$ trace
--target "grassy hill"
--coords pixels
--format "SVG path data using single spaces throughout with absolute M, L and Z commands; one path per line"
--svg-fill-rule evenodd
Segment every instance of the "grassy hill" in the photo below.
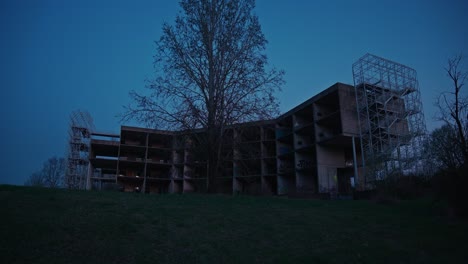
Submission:
M 468 224 L 444 219 L 436 216 L 430 200 L 405 201 L 397 204 L 385 205 L 367 201 L 327 201 L 290 199 L 274 197 L 256 197 L 213 195 L 147 195 L 131 193 L 74 191 L 6 186 L 0 186 L 0 263 L 211 263 L 465 263 L 468 258 Z

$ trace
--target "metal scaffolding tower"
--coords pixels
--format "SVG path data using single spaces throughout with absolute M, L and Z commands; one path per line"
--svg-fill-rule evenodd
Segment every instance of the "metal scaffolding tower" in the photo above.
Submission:
M 352 65 L 357 107 L 363 169 L 366 186 L 372 186 L 375 180 L 402 175 L 419 173 L 421 169 L 422 145 L 426 132 L 426 128 L 416 71 L 404 65 L 379 57 L 367 53 Z
M 67 169 L 65 177 L 65 187 L 72 189 L 85 189 L 88 183 L 89 179 L 87 180 L 89 160 L 89 151 L 90 137 L 91 133 L 94 129 L 93 120 L 88 112 L 80 111 L 79 110 L 71 113 L 69 127 L 69 135 L 67 155 Z

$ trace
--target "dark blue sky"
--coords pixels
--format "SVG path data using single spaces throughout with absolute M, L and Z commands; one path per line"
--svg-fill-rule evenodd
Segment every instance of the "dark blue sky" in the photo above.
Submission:
M 128 94 L 130 89 L 143 90 L 145 78 L 151 78 L 154 42 L 161 35 L 161 26 L 164 21 L 172 23 L 179 9 L 177 0 L 125 1 L 1 0 L 0 5 L 0 23 L 1 31 L 0 54 L 2 59 L 1 68 L 1 166 L 0 183 L 22 184 L 33 171 L 40 169 L 42 162 L 53 155 L 64 156 L 69 115 L 75 108 L 90 111 L 98 130 L 118 132 L 120 124 L 116 116 L 129 101 Z M 270 63 L 286 71 L 286 84 L 279 95 L 282 113 L 286 111 L 336 82 L 352 83 L 351 64 L 367 52 L 405 64 L 417 70 L 427 124 L 430 131 L 438 126 L 433 120 L 434 112 L 433 102 L 439 92 L 449 87 L 449 82 L 443 70 L 447 58 L 461 52 L 467 56 L 466 62 L 468 66 L 468 2 L 463 0 L 431 1 L 347 1 L 257 0 L 256 12 L 269 43 L 267 50 Z

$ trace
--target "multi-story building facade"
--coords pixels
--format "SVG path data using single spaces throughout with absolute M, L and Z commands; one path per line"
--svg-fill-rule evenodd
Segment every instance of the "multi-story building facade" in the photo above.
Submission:
M 357 120 L 354 86 L 337 83 L 275 119 L 232 125 L 225 130 L 225 144 L 223 144 L 222 167 L 216 180 L 218 191 L 224 193 L 268 194 L 273 195 L 313 195 L 332 194 L 349 195 L 356 175 L 361 169 L 360 159 L 359 136 L 359 128 Z M 187 132 L 165 131 L 134 127 L 122 126 L 119 134 L 91 133 L 90 149 L 89 153 L 88 188 L 100 188 L 109 184 L 118 185 L 124 191 L 143 190 L 150 193 L 180 193 L 204 191 L 206 187 L 207 163 L 196 152 L 191 140 L 193 134 Z M 203 133 L 201 130 L 193 133 Z
M 419 173 L 423 141 L 426 129 L 415 69 L 367 53 L 353 64 L 354 86 L 337 83 L 275 119 L 230 125 L 224 132 L 220 170 L 215 180 L 218 191 L 224 193 L 319 196 L 324 195 L 350 195 L 353 186 L 359 190 L 366 190 L 373 187 L 375 182 L 384 178 Z M 71 115 L 67 178 L 72 183 L 80 188 L 85 184 L 87 189 L 117 187 L 124 191 L 141 191 L 153 193 L 180 193 L 205 191 L 207 184 L 207 164 L 202 146 L 197 146 L 197 139 L 203 138 L 204 131 L 165 131 L 143 128 L 122 126 L 119 134 L 98 133 L 93 130 L 91 116 L 78 112 Z M 87 174 L 83 172 L 87 165 Z

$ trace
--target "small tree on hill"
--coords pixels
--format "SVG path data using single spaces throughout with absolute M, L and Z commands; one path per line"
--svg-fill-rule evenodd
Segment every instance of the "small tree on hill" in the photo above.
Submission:
M 52 157 L 42 164 L 44 165 L 41 170 L 33 173 L 28 179 L 25 183 L 25 185 L 32 186 L 39 186 L 53 188 L 58 188 L 62 186 L 66 166 L 65 159 L 63 158 Z
M 31 174 L 29 178 L 25 181 L 24 185 L 27 186 L 44 187 L 45 185 L 44 178 L 41 172 L 35 172 Z
M 274 95 L 283 83 L 283 72 L 275 69 L 267 69 L 267 58 L 265 51 L 267 41 L 261 30 L 258 18 L 253 12 L 255 0 L 182 0 L 180 4 L 183 12 L 176 18 L 175 25 L 164 24 L 162 37 L 157 42 L 155 61 L 156 76 L 147 86 L 151 92 L 148 96 L 134 91 L 130 93 L 134 104 L 127 107 L 122 119 L 135 119 L 151 127 L 157 128 L 190 130 L 202 128 L 205 132 L 204 136 L 197 139 L 199 144 L 204 147 L 208 164 L 208 192 L 214 191 L 215 185 L 214 180 L 219 168 L 223 134 L 227 125 L 236 123 L 274 117 L 278 112 L 278 102 Z

